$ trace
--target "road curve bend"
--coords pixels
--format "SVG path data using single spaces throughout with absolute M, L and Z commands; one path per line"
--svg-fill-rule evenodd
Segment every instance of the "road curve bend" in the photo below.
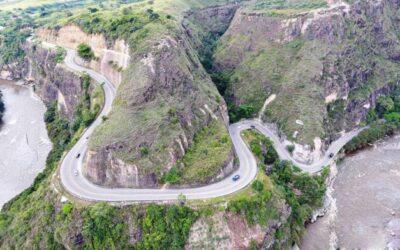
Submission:
M 78 141 L 66 155 L 61 164 L 60 169 L 60 176 L 62 184 L 66 190 L 75 196 L 86 200 L 95 201 L 121 202 L 144 201 L 164 201 L 177 200 L 179 195 L 184 194 L 188 200 L 214 198 L 234 193 L 246 187 L 255 177 L 257 173 L 257 163 L 255 158 L 240 135 L 241 131 L 254 128 L 272 140 L 277 151 L 281 159 L 293 161 L 299 167 L 305 171 L 312 173 L 320 171 L 322 167 L 330 164 L 333 159 L 328 156 L 332 153 L 336 155 L 345 144 L 361 131 L 361 129 L 350 132 L 346 134 L 336 141 L 332 143 L 323 158 L 311 165 L 307 165 L 295 162 L 292 158 L 279 138 L 266 126 L 259 120 L 246 120 L 233 124 L 229 126 L 229 131 L 234 147 L 235 151 L 240 163 L 239 168 L 229 177 L 218 182 L 206 186 L 194 188 L 174 189 L 151 189 L 113 188 L 101 187 L 90 182 L 83 176 L 82 171 L 83 159 L 88 147 L 88 139 L 91 135 L 96 127 L 102 122 L 102 116 L 108 115 L 111 110 L 112 104 L 116 94 L 116 88 L 104 76 L 90 69 L 77 65 L 74 60 L 76 57 L 76 52 L 70 49 L 66 49 L 67 53 L 64 62 L 67 67 L 76 72 L 87 72 L 92 78 L 101 83 L 105 94 L 105 101 L 103 109 L 98 117 L 87 129 Z M 231 177 L 231 176 L 239 174 L 241 179 L 234 182 Z M 53 48 L 55 45 L 43 42 L 43 47 Z M 78 170 L 78 175 L 74 174 Z

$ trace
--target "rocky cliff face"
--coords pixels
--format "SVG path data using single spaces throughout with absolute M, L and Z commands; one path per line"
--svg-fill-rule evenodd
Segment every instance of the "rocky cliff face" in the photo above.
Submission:
M 2 77 L 15 80 L 22 79 L 32 83 L 35 85 L 35 90 L 46 104 L 50 104 L 56 101 L 60 112 L 64 116 L 73 122 L 75 109 L 83 95 L 81 79 L 79 75 L 67 69 L 61 64 L 57 64 L 55 59 L 56 55 L 55 51 L 43 48 L 27 41 L 23 46 L 26 55 L 25 59 L 21 62 L 14 63 L 10 65 L 2 65 Z
M 128 44 L 122 40 L 115 41 L 112 45 L 108 44 L 103 35 L 99 34 L 85 34 L 77 25 L 68 25 L 57 30 L 47 29 L 40 29 L 36 31 L 36 34 L 40 39 L 65 48 L 76 49 L 80 43 L 86 43 L 91 47 L 97 59 L 90 62 L 86 62 L 78 59 L 76 62 L 82 66 L 89 67 L 104 75 L 105 77 L 117 87 L 122 82 L 122 71 L 126 69 L 128 66 L 130 58 Z
M 71 121 L 73 121 L 75 113 L 76 107 L 83 96 L 82 82 L 79 74 L 77 74 L 69 70 L 63 65 L 55 63 L 55 52 L 38 46 L 27 43 L 25 46 L 26 58 L 29 66 L 26 79 L 34 83 L 39 94 L 45 103 L 49 104 L 55 101 L 57 101 L 59 111 L 67 117 Z
M 252 244 L 263 246 L 263 249 L 272 249 L 273 247 L 279 247 L 279 249 L 288 249 L 287 242 L 289 242 L 290 232 L 285 232 L 287 234 L 279 239 L 275 238 L 275 234 L 278 229 L 282 231 L 289 218 L 291 212 L 289 206 L 284 203 L 278 201 L 273 205 L 278 207 L 279 213 L 275 219 L 268 220 L 266 217 L 265 225 L 261 225 L 257 224 L 253 225 L 249 225 L 243 217 L 234 213 L 228 212 L 216 212 L 210 216 L 203 216 L 199 218 L 191 228 L 188 240 L 184 249 L 252 249 Z
M 306 11 L 259 9 L 246 5 L 238 10 L 216 49 L 214 67 L 221 72 L 232 72 L 226 95 L 238 106 L 246 104 L 254 108 L 254 115 L 260 110 L 268 96 L 276 93 L 276 99 L 269 104 L 262 116 L 263 120 L 275 122 L 288 139 L 304 144 L 310 144 L 312 149 L 316 137 L 321 137 L 326 144 L 339 135 L 339 131 L 352 129 L 365 119 L 368 108 L 375 105 L 376 97 L 390 91 L 399 80 L 397 70 L 399 65 L 398 56 L 400 48 L 398 36 L 400 21 L 397 16 L 400 1 L 374 1 L 358 1 L 350 5 L 340 1 L 330 1 L 328 7 Z
M 119 87 L 116 100 L 109 118 L 95 132 L 91 139 L 84 172 L 88 179 L 97 184 L 115 187 L 154 187 L 159 185 L 160 178 L 185 155 L 189 147 L 193 144 L 194 138 L 199 130 L 215 121 L 218 124 L 223 124 L 222 128 L 227 133 L 228 118 L 225 104 L 202 67 L 185 34 L 179 29 L 167 34 L 161 34 L 159 38 L 146 41 L 146 50 L 139 53 L 131 52 L 131 60 L 127 69 L 122 71 L 122 81 Z M 232 150 L 230 153 L 223 156 L 226 167 L 221 164 L 221 177 L 228 175 L 233 171 L 232 162 Z M 88 40 L 87 44 L 94 44 L 92 40 Z M 215 179 L 215 176 L 210 176 L 209 180 Z M 91 36 L 93 40 L 98 36 Z

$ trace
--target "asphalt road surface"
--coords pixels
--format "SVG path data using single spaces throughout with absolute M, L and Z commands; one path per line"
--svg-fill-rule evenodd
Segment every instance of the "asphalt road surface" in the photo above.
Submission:
M 277 151 L 281 159 L 292 161 L 303 170 L 312 173 L 318 172 L 325 166 L 329 165 L 333 159 L 329 156 L 332 152 L 335 156 L 345 144 L 361 131 L 361 129 L 350 132 L 333 142 L 322 159 L 310 165 L 302 164 L 294 161 L 282 142 L 267 126 L 264 126 L 260 120 L 247 120 L 236 123 L 229 126 L 229 131 L 234 147 L 237 156 L 240 162 L 239 168 L 230 176 L 218 182 L 203 187 L 179 189 L 143 189 L 121 188 L 107 188 L 96 185 L 88 181 L 82 174 L 82 161 L 87 150 L 88 140 L 94 130 L 102 121 L 102 116 L 106 115 L 110 112 L 116 92 L 115 87 L 102 75 L 90 69 L 85 68 L 76 64 L 74 60 L 76 56 L 76 52 L 67 48 L 67 54 L 64 61 L 66 66 L 72 70 L 78 72 L 86 72 L 94 79 L 103 85 L 105 96 L 105 101 L 103 109 L 98 117 L 83 134 L 80 139 L 66 155 L 61 164 L 60 172 L 61 182 L 65 189 L 75 196 L 86 200 L 99 201 L 119 202 L 142 201 L 164 201 L 177 200 L 180 194 L 185 195 L 187 199 L 207 199 L 226 195 L 234 193 L 246 187 L 255 177 L 257 173 L 257 163 L 255 158 L 240 135 L 241 131 L 246 130 L 253 127 L 272 140 Z M 231 180 L 234 175 L 240 175 L 240 179 L 236 181 Z M 52 44 L 42 43 L 46 47 L 55 47 Z

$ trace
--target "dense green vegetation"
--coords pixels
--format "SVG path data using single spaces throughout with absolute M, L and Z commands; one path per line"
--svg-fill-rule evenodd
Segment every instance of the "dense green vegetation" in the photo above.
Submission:
M 322 200 L 326 190 L 325 180 L 329 173 L 329 169 L 324 169 L 320 175 L 312 175 L 302 172 L 290 162 L 285 161 L 275 162 L 272 168 L 271 177 L 277 186 L 281 188 L 285 197 L 286 202 L 290 206 L 292 210 L 289 218 L 289 222 L 292 240 L 297 243 L 299 243 L 305 230 L 305 222 L 309 220 L 312 214 L 313 209 L 320 207 L 322 204 Z
M 232 151 L 232 144 L 228 133 L 224 128 L 225 125 L 221 122 L 214 121 L 208 126 L 200 130 L 196 135 L 193 143 L 188 149 L 186 153 L 181 160 L 178 161 L 176 165 L 167 172 L 163 178 L 164 181 L 173 184 L 181 183 L 182 184 L 205 183 L 214 177 L 218 175 L 222 166 L 226 165 Z
M 132 244 L 129 244 L 129 237 L 127 233 L 128 228 L 133 226 L 137 228 L 137 233 L 141 235 L 137 243 L 133 245 L 133 249 L 182 249 L 184 245 L 191 226 L 197 217 L 197 213 L 190 208 L 178 206 L 168 206 L 150 205 L 145 207 L 128 209 L 124 208 L 116 208 L 104 203 L 99 203 L 84 209 L 78 213 L 81 213 L 84 221 L 82 226 L 83 232 L 82 231 L 86 249 L 125 249 L 130 246 L 132 249 Z M 122 219 L 132 217 L 132 226 Z
M 22 60 L 25 54 L 21 46 L 23 43 L 29 36 L 31 32 L 29 28 L 33 26 L 33 20 L 29 16 L 25 15 L 14 17 L 10 13 L 6 12 L 0 12 L 0 26 L 4 27 L 4 29 L 0 31 L 0 67 L 3 63 L 7 64 L 18 60 Z
M 60 63 L 63 62 L 64 59 L 66 55 L 66 51 L 65 49 L 61 47 L 57 47 L 56 50 L 55 59 L 54 59 L 56 63 Z
M 88 12 L 73 17 L 68 21 L 78 25 L 84 31 L 89 34 L 96 33 L 102 33 L 110 44 L 114 42 L 117 39 L 124 39 L 133 45 L 134 42 L 142 39 L 148 35 L 149 30 L 144 27 L 151 23 L 160 23 L 168 19 L 166 16 L 163 17 L 150 8 L 145 11 L 137 11 L 131 7 L 125 7 L 125 8 L 116 12 L 112 13 L 112 15 L 108 15 L 102 12 Z
M 84 128 L 88 126 L 93 122 L 99 112 L 101 108 L 102 103 L 95 100 L 100 97 L 98 96 L 103 94 L 98 91 L 94 92 L 91 100 L 90 89 L 92 78 L 87 74 L 83 74 L 82 76 L 83 98 L 79 103 L 76 108 L 75 113 L 74 123 L 72 127 L 74 131 Z
M 268 164 L 272 164 L 272 166 L 266 168 L 264 164 L 260 165 L 265 168 L 274 185 L 274 189 L 270 190 L 264 190 L 262 183 L 257 182 L 253 182 L 252 187 L 258 193 L 256 196 L 248 197 L 233 201 L 229 205 L 229 209 L 244 216 L 249 224 L 259 224 L 263 225 L 276 216 L 267 204 L 275 196 L 284 198 L 286 202 L 291 208 L 291 212 L 286 226 L 290 231 L 291 238 L 293 242 L 299 243 L 305 228 L 304 224 L 310 217 L 313 210 L 321 206 L 323 197 L 326 189 L 325 180 L 329 173 L 329 169 L 324 169 L 320 175 L 312 175 L 305 173 L 288 161 L 280 161 L 278 157 L 274 156 Z M 275 156 L 276 153 L 270 141 L 261 134 L 252 130 L 243 132 L 243 136 L 260 163 L 266 162 L 268 151 L 273 151 Z
M 344 149 L 346 153 L 350 153 L 366 147 L 371 145 L 375 142 L 387 136 L 393 135 L 395 133 L 400 130 L 400 89 L 398 88 L 388 96 L 380 96 L 377 100 L 375 109 L 370 109 L 367 115 L 367 122 L 369 127 L 361 132 L 349 142 L 345 145 Z
M 244 132 L 243 133 L 243 134 L 246 138 L 249 144 L 251 150 L 256 157 L 263 163 L 268 165 L 272 164 L 276 161 L 279 160 L 279 157 L 274 147 L 273 148 L 273 143 L 270 139 L 259 133 L 254 130 L 248 130 Z

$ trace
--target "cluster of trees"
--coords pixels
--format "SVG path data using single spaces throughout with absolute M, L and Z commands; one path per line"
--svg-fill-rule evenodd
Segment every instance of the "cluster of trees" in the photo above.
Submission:
M 0 22 L 0 26 L 4 26 L 6 28 L 1 31 L 0 38 L 0 65 L 3 61 L 3 63 L 8 64 L 16 61 L 23 60 L 25 54 L 21 46 L 29 36 L 31 31 L 28 27 L 32 27 L 33 23 L 32 19 L 28 16 L 23 16 L 13 19 L 10 14 Z
M 311 216 L 313 209 L 321 206 L 326 189 L 325 180 L 329 173 L 329 169 L 324 169 L 320 175 L 311 175 L 302 171 L 288 161 L 276 161 L 272 168 L 271 177 L 275 184 L 280 187 L 284 194 L 285 200 L 292 210 L 289 219 L 292 240 L 299 243 L 302 236 L 305 230 L 305 223 Z
M 253 117 L 255 113 L 255 109 L 253 105 L 251 104 L 242 104 L 238 106 L 233 103 L 233 101 L 228 101 L 229 116 L 232 123 L 240 120 L 243 118 L 249 118 Z M 226 100 L 231 100 L 227 98 Z
M 272 166 L 271 178 L 275 187 L 273 192 L 279 192 L 282 194 L 273 194 L 270 190 L 266 190 L 262 182 L 257 179 L 252 185 L 255 195 L 250 196 L 229 202 L 228 210 L 243 215 L 247 222 L 251 225 L 255 224 L 266 225 L 270 219 L 275 219 L 278 213 L 271 203 L 273 195 L 284 198 L 286 202 L 291 208 L 291 213 L 288 219 L 288 226 L 290 230 L 291 237 L 293 241 L 299 243 L 301 237 L 305 230 L 305 224 L 312 214 L 313 209 L 321 206 L 326 189 L 325 180 L 329 173 L 329 169 L 324 169 L 320 175 L 312 175 L 303 172 L 288 161 L 276 161 Z M 275 237 L 279 237 L 277 234 Z
M 396 130 L 396 126 L 393 125 L 394 124 L 381 122 L 382 123 L 373 124 L 368 128 L 362 131 L 359 135 L 355 137 L 344 146 L 344 149 L 346 153 L 351 153 L 369 146 L 373 143 L 387 135 L 393 135 L 393 134 L 397 129 Z
M 270 191 L 264 189 L 264 185 L 261 181 L 255 180 L 252 185 L 252 189 L 256 192 L 256 195 L 248 197 L 233 201 L 229 203 L 228 210 L 244 216 L 249 225 L 259 224 L 262 225 L 266 225 L 271 218 L 275 215 L 275 211 L 270 207 L 267 206 L 267 202 L 270 200 L 272 195 Z
M 125 215 L 135 218 L 132 222 L 137 229 L 141 232 L 140 240 L 135 244 L 133 249 L 183 249 L 191 227 L 197 218 L 199 214 L 190 208 L 182 206 L 164 206 L 152 204 L 137 210 L 131 210 Z M 83 211 L 83 234 L 85 245 L 85 249 L 110 249 L 127 248 L 129 244 L 128 233 L 128 223 L 123 219 L 125 211 L 121 211 L 122 209 L 111 206 L 106 203 L 98 203 L 93 206 L 89 207 Z
M 135 32 L 143 29 L 148 23 L 157 21 L 161 19 L 161 16 L 153 10 L 149 9 L 143 13 L 139 13 L 128 7 L 124 8 L 122 12 L 109 16 L 104 15 L 100 12 L 88 13 L 81 15 L 75 18 L 74 22 L 79 26 L 87 33 L 102 33 L 106 37 L 107 41 L 112 42 L 119 38 L 123 38 L 127 41 L 129 41 L 131 37 L 136 35 Z
M 319 175 L 313 175 L 303 172 L 289 161 L 281 161 L 273 146 L 273 143 L 267 138 L 253 130 L 245 132 L 244 136 L 250 146 L 253 153 L 261 163 L 272 166 L 265 169 L 275 187 L 267 191 L 260 180 L 253 181 L 252 188 L 256 194 L 242 199 L 230 202 L 229 209 L 244 216 L 249 224 L 259 224 L 263 225 L 277 213 L 269 202 L 273 196 L 284 197 L 285 201 L 291 208 L 291 213 L 288 223 L 291 233 L 292 240 L 298 243 L 305 229 L 305 222 L 310 218 L 313 208 L 321 207 L 323 197 L 326 190 L 325 180 L 329 173 L 329 169 L 325 168 Z M 270 193 L 273 190 L 281 194 Z
M 344 149 L 346 153 L 350 153 L 368 146 L 387 135 L 389 136 L 394 134 L 400 127 L 400 89 L 396 89 L 391 95 L 385 96 L 380 96 L 377 100 L 375 109 L 369 109 L 366 120 L 370 127 L 362 131 L 359 135 L 355 137 L 349 142 L 345 145 Z
M 97 105 L 91 109 L 90 87 L 91 83 L 91 77 L 87 74 L 83 74 L 81 78 L 82 80 L 82 85 L 84 93 L 83 92 L 83 97 L 79 104 L 77 106 L 75 112 L 75 117 L 74 122 L 72 126 L 73 131 L 77 131 L 81 128 L 87 127 L 88 126 L 93 122 L 101 108 L 99 105 Z
M 268 138 L 254 131 L 251 131 L 252 135 L 253 135 L 254 139 L 249 142 L 251 151 L 252 151 L 260 161 L 267 165 L 273 164 L 275 161 L 279 160 L 279 157 L 273 145 L 273 142 Z

